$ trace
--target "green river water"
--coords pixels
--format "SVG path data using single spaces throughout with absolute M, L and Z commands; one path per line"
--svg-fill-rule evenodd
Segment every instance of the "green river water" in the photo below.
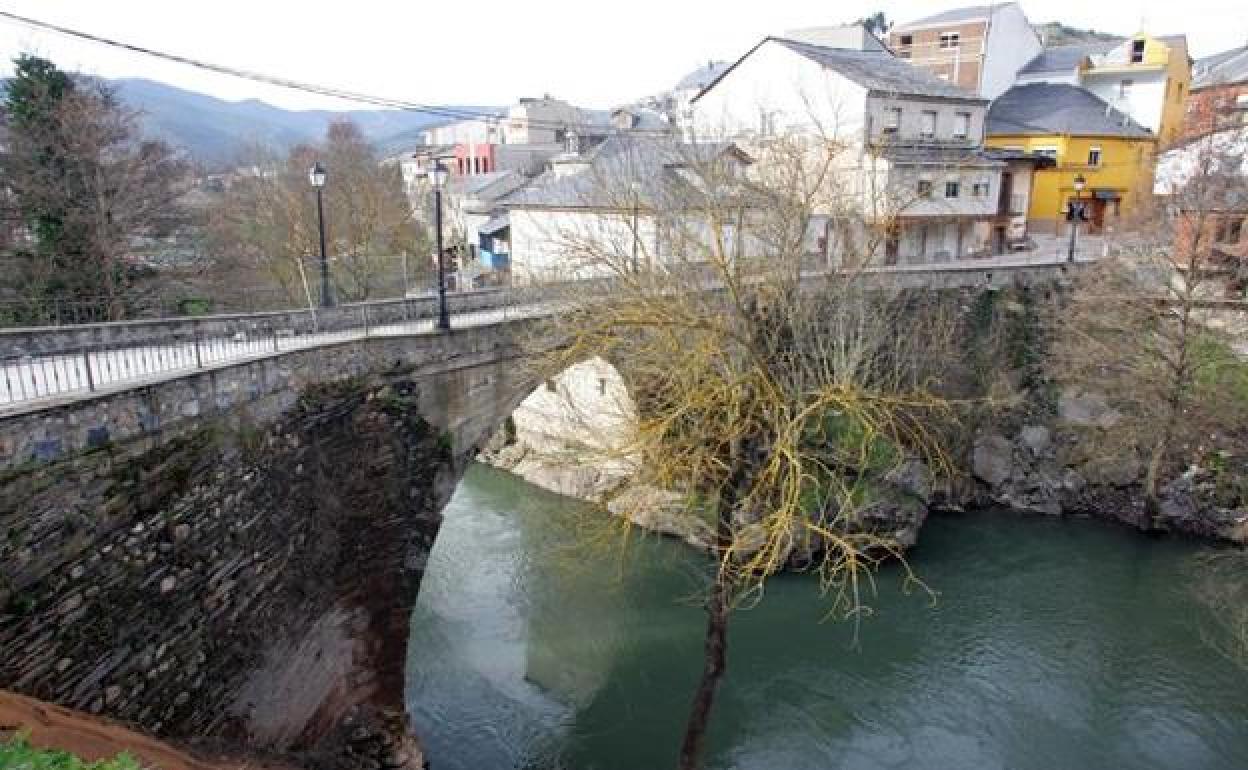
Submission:
M 855 649 L 851 625 L 821 621 L 825 609 L 812 578 L 792 574 L 773 578 L 761 603 L 735 616 L 730 633 L 728 674 L 712 721 L 709 767 L 719 769 L 877 768 L 1055 770 L 1091 768 L 1248 769 L 1248 675 L 1229 666 L 1200 639 L 1207 618 L 1182 587 L 1200 545 L 1175 538 L 1155 539 L 1094 521 L 1047 519 L 992 511 L 930 518 L 910 562 L 938 597 L 902 592 L 898 569 L 886 569 Z M 545 768 L 644 770 L 673 768 L 683 722 L 700 667 L 704 617 L 697 604 L 701 556 L 677 541 L 642 535 L 628 536 L 624 559 L 609 545 L 608 516 L 487 467 L 473 466 L 449 503 L 412 618 L 408 705 L 434 770 Z

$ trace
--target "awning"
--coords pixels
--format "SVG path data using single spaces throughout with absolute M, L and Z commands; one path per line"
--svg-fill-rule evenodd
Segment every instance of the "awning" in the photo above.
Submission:
M 491 235 L 509 226 L 509 218 L 506 214 L 497 216 L 491 218 L 483 225 L 478 228 L 478 234 Z
M 1092 190 L 1094 199 L 1103 200 L 1121 200 L 1121 193 L 1115 190 L 1097 189 Z

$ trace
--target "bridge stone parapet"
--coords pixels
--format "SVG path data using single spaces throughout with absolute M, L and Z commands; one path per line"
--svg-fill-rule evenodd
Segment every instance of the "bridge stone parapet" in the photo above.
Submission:
M 494 365 L 518 354 L 513 335 L 522 321 L 456 330 L 444 335 L 417 335 L 360 339 L 294 350 L 261 358 L 182 372 L 163 380 L 109 393 L 80 393 L 53 403 L 44 401 L 0 415 L 0 471 L 58 460 L 82 452 L 125 446 L 139 440 L 146 449 L 198 425 L 204 419 L 246 412 L 255 420 L 268 420 L 290 408 L 303 388 L 335 379 L 415 376 Z M 489 399 L 470 405 L 457 403 L 466 398 L 488 398 L 473 392 L 444 393 L 447 402 L 422 405 L 462 442 L 473 443 L 479 439 L 466 427 Z

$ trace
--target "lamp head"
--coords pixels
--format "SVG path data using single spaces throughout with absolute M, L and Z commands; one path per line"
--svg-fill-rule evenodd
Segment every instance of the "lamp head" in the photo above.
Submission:
M 429 179 L 433 187 L 440 190 L 445 184 L 449 175 L 448 170 L 444 167 L 440 161 L 435 161 L 434 165 L 427 173 Z
M 1081 193 L 1085 189 L 1086 185 L 1086 181 L 1082 174 L 1078 174 L 1075 178 L 1073 182 L 1074 188 L 1077 193 Z
M 327 172 L 318 160 L 309 171 L 309 179 L 312 186 L 319 189 L 325 185 L 327 178 Z

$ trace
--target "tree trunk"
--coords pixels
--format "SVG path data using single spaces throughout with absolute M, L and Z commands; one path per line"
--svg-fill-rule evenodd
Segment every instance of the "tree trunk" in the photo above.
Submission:
M 693 701 L 681 748 L 679 764 L 680 770 L 696 770 L 701 766 L 705 745 L 705 738 L 716 693 L 726 668 L 727 629 L 729 616 L 729 591 L 726 578 L 721 568 L 717 573 L 708 599 L 704 665 L 701 679 Z

